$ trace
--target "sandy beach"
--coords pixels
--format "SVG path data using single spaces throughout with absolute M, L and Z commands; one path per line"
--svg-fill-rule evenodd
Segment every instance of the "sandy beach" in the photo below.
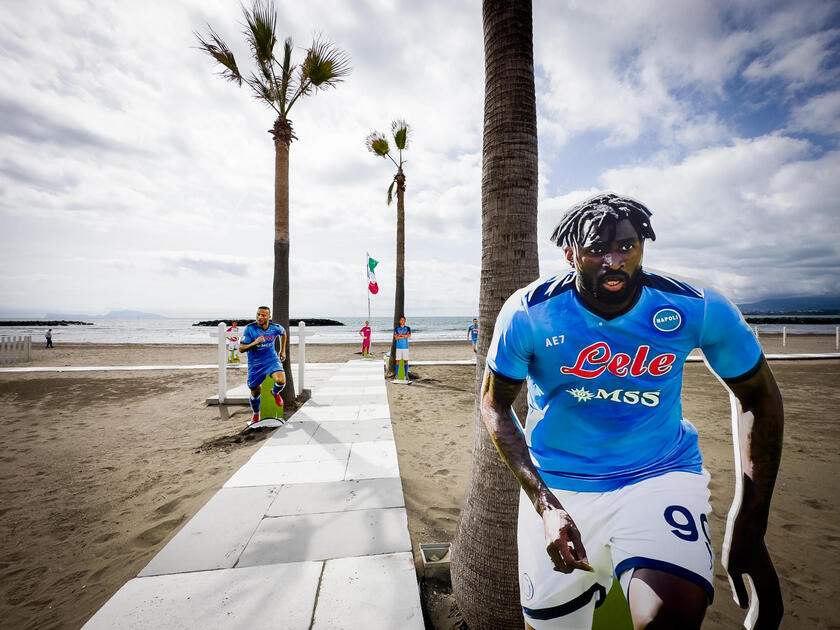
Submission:
M 0 373 L 0 401 L 5 414 L 0 442 L 0 614 L 5 628 L 78 628 L 157 553 L 259 446 L 266 433 L 240 437 L 246 409 L 222 422 L 216 409 L 203 403 L 217 388 L 214 370 Z M 767 538 L 781 577 L 786 610 L 784 628 L 840 628 L 840 603 L 834 595 L 840 582 L 833 569 L 840 564 L 840 484 L 837 461 L 840 454 L 840 395 L 837 391 L 840 361 L 772 362 L 786 402 L 785 451 Z M 411 366 L 416 380 L 411 387 L 388 387 L 412 543 L 452 541 L 469 468 L 474 420 L 474 368 L 470 366 Z M 712 535 L 718 550 L 734 483 L 727 396 L 702 363 L 687 365 L 683 410 L 699 429 L 706 466 L 712 473 Z M 216 362 L 216 346 L 59 344 L 52 351 L 34 347 L 32 361 L 19 366 L 200 365 Z M 739 628 L 744 613 L 733 604 L 725 577 L 718 564 L 715 599 L 703 628 Z M 790 336 L 784 349 L 779 337 L 764 335 L 761 340 L 767 352 L 834 352 L 834 337 Z M 473 355 L 469 343 L 413 343 L 412 361 L 466 359 Z M 359 345 L 309 345 L 306 351 L 308 362 L 340 362 L 359 358 Z M 229 383 L 244 382 L 244 370 L 229 375 Z M 375 357 L 387 351 L 387 344 L 372 344 Z M 438 615 L 436 628 L 446 628 L 446 615 Z

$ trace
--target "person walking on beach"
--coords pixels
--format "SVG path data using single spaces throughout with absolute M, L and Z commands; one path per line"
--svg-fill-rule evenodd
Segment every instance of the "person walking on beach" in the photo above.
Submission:
M 250 425 L 260 421 L 261 386 L 266 377 L 270 375 L 274 382 L 271 392 L 278 407 L 282 410 L 283 406 L 282 392 L 286 383 L 285 373 L 282 364 L 285 358 L 287 335 L 283 327 L 270 321 L 270 309 L 266 306 L 259 306 L 256 315 L 256 322 L 247 325 L 240 342 L 239 352 L 249 352 L 247 385 L 250 389 L 250 404 L 253 414 Z M 279 339 L 279 358 L 275 346 L 275 339 Z
M 477 351 L 478 333 L 479 329 L 478 324 L 478 320 L 474 318 L 472 325 L 468 326 L 467 335 L 471 342 L 474 353 L 478 352 Z
M 703 467 L 696 428 L 681 416 L 681 390 L 684 361 L 693 348 L 701 348 L 709 365 L 736 397 L 740 438 L 736 495 L 726 530 L 722 559 L 738 604 L 745 608 L 751 601 L 742 574 L 748 575 L 754 589 L 745 627 L 778 628 L 783 610 L 779 581 L 764 540 L 771 500 L 782 451 L 783 407 L 779 390 L 760 346 L 736 307 L 721 294 L 641 269 L 645 239 L 655 240 L 648 208 L 629 198 L 605 192 L 569 209 L 551 235 L 573 269 L 569 274 L 541 278 L 511 295 L 499 313 L 489 350 L 481 397 L 481 415 L 500 454 L 521 484 L 518 530 L 520 600 L 528 628 L 589 628 L 595 606 L 603 601 L 615 574 L 627 598 L 635 627 L 699 628 L 713 595 L 714 556 L 709 531 L 709 474 Z M 522 429 L 511 407 L 527 378 L 529 412 Z
M 365 321 L 365 325 L 360 329 L 359 334 L 363 337 L 362 350 L 362 356 L 365 358 L 370 358 L 370 349 L 371 333 L 371 329 L 369 325 L 369 321 Z
M 46 331 L 45 336 L 46 343 L 45 348 L 53 348 L 52 335 L 52 330 L 51 328 Z
M 411 336 L 411 329 L 406 324 L 406 319 L 403 315 L 399 320 L 399 326 L 394 331 L 394 336 L 396 340 L 396 354 L 395 359 L 398 364 L 400 360 L 404 360 L 405 380 L 408 380 L 409 350 L 409 340 Z

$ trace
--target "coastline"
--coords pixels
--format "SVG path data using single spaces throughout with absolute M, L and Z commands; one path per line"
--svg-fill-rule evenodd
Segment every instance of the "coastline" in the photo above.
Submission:
M 217 386 L 215 369 L 112 372 L 0 373 L 0 401 L 6 414 L 0 438 L 0 616 L 12 627 L 79 628 L 119 587 L 136 574 L 254 452 L 267 434 L 238 434 L 248 415 L 243 407 L 225 421 L 203 401 Z M 840 361 L 771 362 L 785 397 L 787 424 L 782 469 L 773 502 L 768 541 L 782 578 L 788 627 L 829 627 L 840 614 L 840 603 L 832 596 L 839 584 L 832 568 L 840 563 L 840 479 L 836 474 L 836 456 L 840 449 L 840 395 L 836 390 Z M 413 547 L 422 542 L 452 541 L 469 469 L 475 419 L 475 367 L 470 365 L 412 365 L 416 378 L 411 387 L 387 386 Z M 728 402 L 724 391 L 702 363 L 686 365 L 684 414 L 698 427 L 707 468 L 712 472 L 712 534 L 718 551 L 733 484 Z M 145 365 L 213 364 L 217 359 L 216 346 L 111 344 L 58 344 L 54 350 L 37 349 L 31 362 L 11 365 Z M 716 572 L 717 596 L 703 628 L 727 628 L 740 626 L 743 614 L 733 603 L 719 565 Z M 466 360 L 473 356 L 469 342 L 411 342 L 412 361 Z M 340 362 L 360 358 L 361 344 L 307 344 L 308 362 Z M 786 352 L 835 352 L 833 336 L 789 336 Z M 780 338 L 762 334 L 760 340 L 769 354 L 782 351 Z M 447 627 L 448 599 L 437 606 L 436 629 Z M 228 372 L 230 387 L 245 379 L 244 369 Z M 381 358 L 389 345 L 373 343 L 373 353 Z

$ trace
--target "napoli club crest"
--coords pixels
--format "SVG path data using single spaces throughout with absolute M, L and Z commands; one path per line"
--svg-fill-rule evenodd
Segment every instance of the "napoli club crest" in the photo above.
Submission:
M 653 316 L 653 324 L 658 331 L 665 332 L 676 332 L 683 324 L 683 315 L 677 309 L 670 307 L 658 309 Z

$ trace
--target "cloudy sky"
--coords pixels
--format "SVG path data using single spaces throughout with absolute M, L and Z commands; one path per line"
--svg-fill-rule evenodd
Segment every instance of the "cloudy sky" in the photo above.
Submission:
M 239 3 L 228 0 L 113 2 L 74 0 L 0 1 L 0 316 L 37 316 L 50 312 L 99 314 L 118 308 L 188 316 L 240 314 L 270 300 L 272 279 L 273 179 L 272 111 L 215 74 L 210 60 L 196 49 L 193 32 L 211 25 L 233 48 L 241 68 L 248 68 Z M 701 2 L 534 0 L 534 29 L 540 163 L 540 265 L 543 275 L 567 268 L 547 236 L 565 207 L 604 188 L 634 196 L 650 206 L 658 239 L 645 250 L 647 266 L 705 280 L 742 303 L 770 296 L 837 294 L 840 265 L 840 6 L 831 0 Z M 373 299 L 373 315 L 389 316 L 393 307 L 395 208 L 384 204 L 394 167 L 366 151 L 363 140 L 371 130 L 389 131 L 391 120 L 404 117 L 414 129 L 407 160 L 406 303 L 412 315 L 470 315 L 477 311 L 480 263 L 480 193 L 483 69 L 481 6 L 478 0 L 291 0 L 277 3 L 279 33 L 294 38 L 296 60 L 318 32 L 350 54 L 354 73 L 335 89 L 298 102 L 290 114 L 298 140 L 291 146 L 291 309 L 293 317 L 360 315 L 366 311 L 365 252 L 377 257 L 381 293 Z

